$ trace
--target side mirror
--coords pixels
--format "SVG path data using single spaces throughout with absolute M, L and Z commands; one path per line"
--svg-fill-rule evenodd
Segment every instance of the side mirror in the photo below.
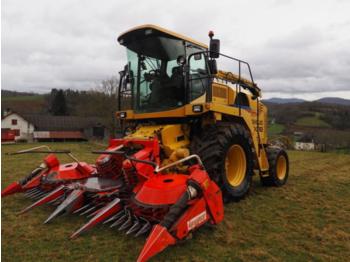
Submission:
M 208 63 L 209 69 L 211 74 L 217 74 L 217 64 L 216 60 L 209 60 Z
M 127 63 L 124 67 L 124 71 L 127 72 L 129 71 L 129 65 Z
M 125 68 L 121 71 L 119 71 L 120 78 L 124 77 L 125 75 L 128 71 L 128 64 L 127 64 L 123 67 Z
M 211 58 L 219 58 L 220 48 L 220 40 L 218 39 L 210 39 L 209 51 L 210 57 Z

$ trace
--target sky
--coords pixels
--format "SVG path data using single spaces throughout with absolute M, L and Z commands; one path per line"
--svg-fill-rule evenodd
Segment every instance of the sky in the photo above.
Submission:
M 53 88 L 91 89 L 97 86 L 101 81 L 117 75 L 126 62 L 125 48 L 117 43 L 118 35 L 132 27 L 143 24 L 155 24 L 188 36 L 204 43 L 208 43 L 208 31 L 213 30 L 216 38 L 221 39 L 221 52 L 244 60 L 250 63 L 255 81 L 262 90 L 263 98 L 278 97 L 293 97 L 312 100 L 327 96 L 350 98 L 350 1 L 346 0 L 293 0 L 269 0 L 261 1 L 239 0 L 203 1 L 158 0 L 136 1 L 101 0 L 97 1 L 72 0 L 49 1 L 45 0 L 1 0 L 1 89 L 47 93 Z

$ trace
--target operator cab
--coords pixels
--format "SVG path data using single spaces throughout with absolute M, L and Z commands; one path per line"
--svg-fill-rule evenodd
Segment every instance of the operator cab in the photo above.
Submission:
M 128 64 L 126 68 L 129 72 L 124 72 L 124 76 L 127 75 L 127 81 L 129 86 L 132 109 L 136 112 L 157 112 L 181 107 L 199 97 L 203 96 L 208 86 L 208 76 L 209 76 L 207 63 L 208 59 L 203 51 L 207 51 L 207 46 L 191 39 L 152 25 L 148 25 L 135 28 L 121 35 L 118 39 L 119 43 L 127 48 L 127 52 Z

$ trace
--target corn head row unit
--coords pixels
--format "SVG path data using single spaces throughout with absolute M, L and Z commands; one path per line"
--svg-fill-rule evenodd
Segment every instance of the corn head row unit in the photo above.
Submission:
M 106 150 L 93 152 L 99 155 L 95 164 L 80 162 L 68 151 L 54 151 L 44 146 L 14 153 L 49 153 L 41 165 L 20 181 L 12 183 L 2 191 L 2 197 L 20 192 L 35 200 L 33 204 L 21 211 L 22 214 L 35 207 L 48 203 L 57 207 L 44 223 L 63 213 L 74 213 L 87 216 L 91 219 L 73 234 L 71 239 L 100 223 L 108 224 L 112 227 L 131 235 L 149 234 L 137 261 L 145 261 L 167 247 L 187 237 L 190 233 L 207 223 L 216 224 L 224 219 L 223 202 L 242 199 L 249 192 L 254 172 L 259 174 L 263 185 L 283 186 L 288 178 L 288 156 L 283 149 L 269 145 L 267 139 L 267 109 L 259 100 L 261 96 L 260 90 L 254 82 L 248 63 L 220 53 L 220 41 L 210 32 L 210 46 L 153 25 L 144 25 L 130 30 L 120 35 L 117 41 L 127 49 L 128 63 L 121 72 L 118 98 L 119 110 L 116 114 L 125 136 L 120 139 L 111 139 Z M 231 62 L 236 73 L 218 70 L 217 59 L 222 57 Z M 61 153 L 67 154 L 73 158 L 73 163 L 60 164 L 56 155 Z M 243 67 L 249 73 L 247 78 L 242 77 Z

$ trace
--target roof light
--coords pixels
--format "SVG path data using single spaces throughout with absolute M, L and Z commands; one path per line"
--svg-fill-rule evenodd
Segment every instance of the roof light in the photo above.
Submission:
M 153 33 L 153 30 L 152 29 L 148 29 L 146 30 L 145 31 L 145 35 L 149 35 Z

